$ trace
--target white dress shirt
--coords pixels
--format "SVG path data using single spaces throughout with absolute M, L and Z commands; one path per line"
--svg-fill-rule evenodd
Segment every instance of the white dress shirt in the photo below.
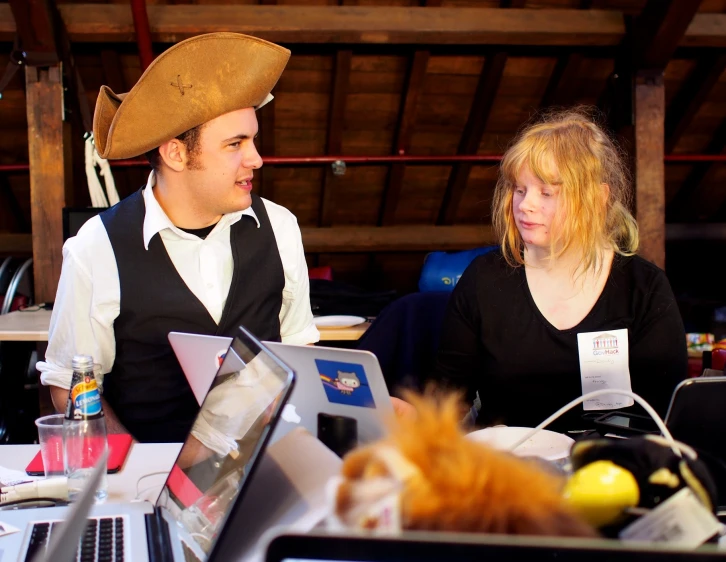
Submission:
M 74 354 L 89 354 L 99 366 L 96 371 L 99 385 L 103 385 L 103 376 L 113 369 L 116 346 L 113 324 L 120 311 L 120 286 L 115 256 L 108 235 L 100 217 L 96 216 L 86 222 L 76 236 L 67 240 L 63 248 L 63 265 L 51 319 L 46 359 L 37 363 L 43 384 L 69 388 L 72 376 L 71 360 Z M 206 308 L 217 324 L 221 318 L 233 276 L 233 261 L 229 228 L 246 214 L 254 219 L 259 229 L 259 222 L 252 208 L 224 215 L 208 236 L 203 240 L 174 226 L 153 195 L 155 176 L 152 171 L 143 193 L 146 212 L 143 225 L 143 239 L 146 250 L 151 239 L 158 233 L 175 268 L 188 287 Z M 284 343 L 307 344 L 319 341 L 319 334 L 314 324 L 309 299 L 309 281 L 300 230 L 294 215 L 283 207 L 263 199 L 275 237 L 283 268 L 285 281 L 279 318 L 281 336 Z M 149 283 L 164 282 L 158 279 L 149 279 Z

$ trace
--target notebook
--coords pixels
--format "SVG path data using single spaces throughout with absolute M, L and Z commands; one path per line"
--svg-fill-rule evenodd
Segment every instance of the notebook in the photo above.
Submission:
M 221 366 L 208 394 L 226 391 L 224 385 L 239 384 L 248 390 L 246 402 L 234 418 L 226 422 L 240 438 L 231 443 L 219 443 L 209 440 L 197 428 L 219 423 L 205 401 L 156 501 L 152 503 L 148 501 L 95 505 L 77 548 L 81 560 L 105 560 L 142 562 L 163 560 L 212 562 L 224 559 L 217 553 L 238 540 L 239 531 L 231 528 L 245 492 L 293 387 L 295 372 L 242 327 L 228 349 L 225 360 L 243 366 L 233 373 Z M 44 554 L 58 529 L 79 521 L 66 519 L 70 514 L 68 506 L 1 513 L 0 520 L 25 530 L 3 538 L 4 555 L 13 560 L 29 560 L 37 553 Z
M 112 474 L 118 472 L 122 467 L 129 452 L 132 441 L 131 435 L 127 434 L 109 434 L 108 439 L 109 457 L 107 465 L 107 473 Z M 51 460 L 51 467 L 49 475 L 64 475 L 64 463 L 62 455 L 62 439 L 57 437 L 58 445 L 53 444 L 54 438 L 49 441 L 49 449 L 55 453 Z M 43 459 L 40 450 L 26 467 L 26 473 L 31 476 L 44 476 L 45 474 Z

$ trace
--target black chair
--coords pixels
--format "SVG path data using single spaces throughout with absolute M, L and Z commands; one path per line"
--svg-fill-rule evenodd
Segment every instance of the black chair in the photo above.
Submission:
M 359 341 L 356 348 L 371 351 L 377 356 L 390 393 L 395 396 L 403 387 L 418 391 L 423 390 L 435 363 L 442 323 L 447 304 L 452 293 L 448 292 L 424 292 L 412 293 L 396 300 L 383 309 Z

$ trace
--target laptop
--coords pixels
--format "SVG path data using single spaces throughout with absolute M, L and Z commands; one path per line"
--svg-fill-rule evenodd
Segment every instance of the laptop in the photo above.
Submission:
M 297 426 L 304 426 L 312 435 L 317 435 L 317 415 L 321 413 L 354 418 L 357 423 L 359 443 L 366 443 L 377 440 L 385 434 L 385 418 L 394 414 L 385 380 L 376 356 L 368 351 L 315 346 L 286 344 L 275 342 L 265 342 L 266 346 L 285 362 L 295 369 L 298 379 L 295 389 L 283 413 L 271 441 L 276 442 Z M 205 392 L 222 358 L 229 340 L 222 337 L 172 332 L 167 336 L 196 397 Z M 231 364 L 223 368 L 234 369 L 238 367 Z
M 408 532 L 400 536 L 390 537 L 368 535 L 315 533 L 305 534 L 283 534 L 270 539 L 264 562 L 399 562 L 405 560 L 420 562 L 546 562 L 674 562 L 691 561 L 698 562 L 723 561 L 725 555 L 711 544 L 695 550 L 679 550 L 665 546 L 627 544 L 620 541 L 612 540 L 532 537 L 507 535 L 490 535 L 463 533 L 418 533 Z
M 295 372 L 241 326 L 208 393 L 224 393 L 230 385 L 243 386 L 247 391 L 244 407 L 226 421 L 230 434 L 241 436 L 232 443 L 219 444 L 195 437 L 198 424 L 208 423 L 213 413 L 205 398 L 192 430 L 184 443 L 156 502 L 107 503 L 93 506 L 89 523 L 80 544 L 81 560 L 146 561 L 219 561 L 225 559 L 221 552 L 239 539 L 240 530 L 233 528 L 247 488 L 294 385 Z M 29 560 L 28 551 L 44 553 L 58 527 L 70 514 L 71 506 L 0 512 L 0 520 L 25 531 L 0 538 L 0 549 L 4 560 Z M 244 367 L 234 373 L 225 367 L 227 361 Z

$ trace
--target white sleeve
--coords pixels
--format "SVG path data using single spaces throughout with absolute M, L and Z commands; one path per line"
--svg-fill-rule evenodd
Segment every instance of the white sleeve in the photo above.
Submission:
M 283 300 L 280 315 L 280 332 L 283 343 L 304 345 L 317 342 L 320 338 L 319 332 L 314 324 L 310 301 L 310 291 L 307 265 L 304 252 L 300 228 L 294 215 L 285 209 L 287 215 L 284 227 L 275 232 L 283 266 L 285 277 L 285 286 L 283 290 Z
M 103 376 L 111 371 L 115 358 L 115 341 L 113 323 L 119 312 L 119 288 L 117 268 L 111 245 L 100 218 L 94 216 L 81 230 L 78 236 L 68 240 L 63 248 L 63 265 L 53 308 L 49 332 L 49 339 L 45 360 L 37 363 L 42 384 L 69 388 L 72 374 L 72 357 L 76 354 L 90 354 L 101 369 L 96 371 L 99 386 L 103 386 Z

